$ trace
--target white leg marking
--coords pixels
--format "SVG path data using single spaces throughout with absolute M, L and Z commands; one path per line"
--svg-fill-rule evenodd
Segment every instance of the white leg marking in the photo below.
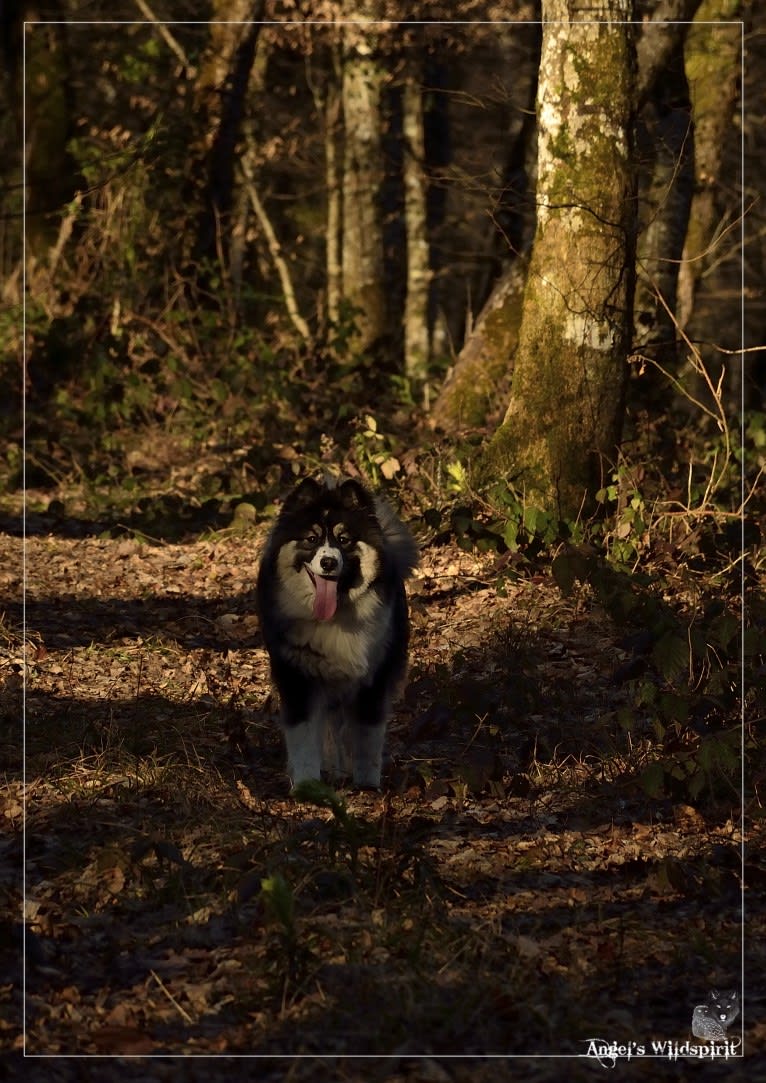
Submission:
M 293 786 L 305 780 L 320 779 L 321 755 L 321 726 L 318 717 L 312 717 L 306 722 L 283 727 L 288 757 L 288 770 Z

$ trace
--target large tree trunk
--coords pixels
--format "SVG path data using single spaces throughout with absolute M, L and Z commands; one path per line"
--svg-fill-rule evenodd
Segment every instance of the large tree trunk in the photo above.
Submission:
M 383 274 L 383 230 L 380 192 L 384 171 L 381 137 L 381 94 L 386 71 L 376 55 L 376 34 L 368 24 L 347 24 L 344 28 L 344 51 L 342 85 L 344 125 L 343 246 L 342 258 L 343 298 L 352 308 L 357 331 L 352 343 L 355 349 L 365 351 L 384 338 L 387 327 L 387 316 Z
M 620 437 L 631 326 L 634 272 L 634 200 L 631 143 L 635 66 L 631 0 L 543 0 L 544 24 L 538 95 L 538 220 L 526 287 L 510 403 L 504 421 L 488 449 L 488 466 L 514 477 L 530 502 L 556 510 L 563 518 L 574 518 L 614 463 Z

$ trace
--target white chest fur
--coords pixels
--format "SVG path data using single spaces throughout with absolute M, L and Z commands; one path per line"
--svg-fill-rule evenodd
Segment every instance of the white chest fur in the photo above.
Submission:
M 322 622 L 311 619 L 300 619 L 291 623 L 284 646 L 302 670 L 331 682 L 362 681 L 375 669 L 390 641 L 391 631 L 391 615 L 377 596 L 368 592 L 352 605 L 337 613 L 332 620 Z
M 305 568 L 295 569 L 295 545 L 289 542 L 280 552 L 278 559 L 277 605 L 289 620 L 283 650 L 304 671 L 329 682 L 362 681 L 373 673 L 390 642 L 392 631 L 392 612 L 365 580 L 342 602 L 333 618 L 325 621 L 316 620 L 312 615 L 314 591 Z M 373 573 L 377 568 L 377 560 L 373 563 L 371 550 L 363 555 L 363 573 Z

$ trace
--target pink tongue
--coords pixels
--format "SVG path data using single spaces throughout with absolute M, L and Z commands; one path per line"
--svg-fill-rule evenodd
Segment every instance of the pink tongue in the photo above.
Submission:
M 337 580 L 323 578 L 316 575 L 314 579 L 315 591 L 313 614 L 315 619 L 322 621 L 330 620 L 335 613 L 337 605 Z

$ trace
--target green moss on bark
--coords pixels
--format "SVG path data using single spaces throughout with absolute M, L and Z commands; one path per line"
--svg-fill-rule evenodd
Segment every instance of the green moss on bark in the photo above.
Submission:
M 565 12 L 573 21 L 564 28 L 554 20 L 559 0 L 549 6 L 540 71 L 538 177 L 538 223 L 524 303 L 511 399 L 505 420 L 486 450 L 483 467 L 494 476 L 512 476 L 531 502 L 555 511 L 564 518 L 573 518 L 603 480 L 605 465 L 614 461 L 619 437 L 631 320 L 634 217 L 630 141 L 634 63 L 630 25 L 619 21 L 620 1 L 603 3 L 616 21 L 595 27 L 576 22 L 576 12 Z
M 714 189 L 720 165 L 721 151 L 726 128 L 730 123 L 740 65 L 741 30 L 738 24 L 716 25 L 717 20 L 736 19 L 742 12 L 741 0 L 704 0 L 688 33 L 685 49 L 685 68 L 691 96 L 695 130 L 695 163 L 698 194 Z M 700 199 L 690 219 L 687 237 L 687 256 L 694 259 L 707 248 L 711 239 L 712 197 L 709 207 L 699 207 Z
M 456 362 L 453 372 L 442 388 L 432 410 L 433 420 L 448 433 L 486 425 L 489 417 L 501 410 L 507 400 L 513 363 L 518 341 L 526 264 L 519 260 L 499 283 Z

